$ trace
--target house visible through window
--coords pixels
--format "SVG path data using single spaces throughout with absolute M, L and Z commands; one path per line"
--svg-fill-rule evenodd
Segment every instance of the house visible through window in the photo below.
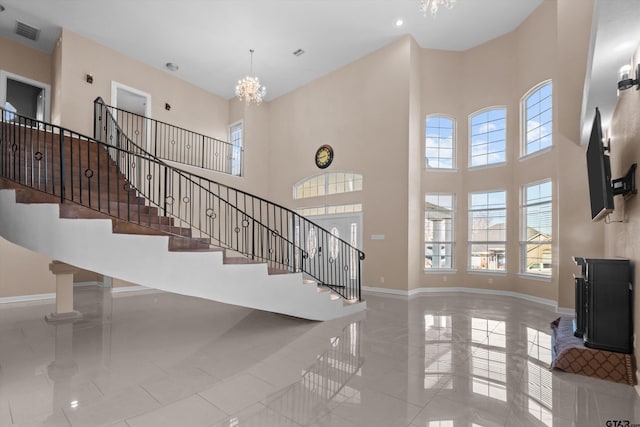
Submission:
M 455 123 L 453 119 L 437 115 L 433 115 L 426 118 L 425 135 L 425 154 L 426 168 L 441 169 L 450 169 L 454 168 L 454 127 Z
M 501 107 L 499 108 L 493 108 L 484 110 L 471 116 L 470 121 L 470 158 L 469 163 L 470 167 L 483 166 L 493 164 L 504 163 L 506 160 L 506 108 Z
M 523 190 L 523 204 L 522 211 L 523 225 L 521 246 L 523 263 L 522 267 L 523 273 L 546 275 L 551 275 L 552 269 L 552 182 L 548 180 L 525 186 Z
M 469 249 L 470 271 L 504 271 L 506 266 L 506 190 L 470 194 L 469 209 Z
M 235 176 L 242 176 L 242 166 L 243 144 L 243 122 L 239 121 L 229 126 L 229 141 L 232 146 L 231 149 L 232 150 L 231 157 L 231 174 Z
M 454 238 L 453 234 L 454 212 L 454 194 L 425 194 L 425 269 L 451 269 L 453 266 L 453 258 Z
M 522 108 L 523 108 L 524 131 L 523 142 L 523 155 L 528 155 L 552 146 L 552 82 L 546 82 L 536 88 L 524 99 Z

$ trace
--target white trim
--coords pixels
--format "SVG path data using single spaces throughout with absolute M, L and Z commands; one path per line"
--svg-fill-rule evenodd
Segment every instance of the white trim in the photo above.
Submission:
M 126 293 L 130 292 L 145 291 L 151 291 L 154 293 L 162 292 L 162 291 L 155 289 L 139 285 L 132 285 L 134 286 L 119 287 L 115 288 L 111 288 L 112 295 L 113 294 Z
M 508 160 L 508 110 L 507 105 L 502 105 L 498 105 L 488 106 L 469 114 L 467 118 L 468 126 L 467 130 L 468 132 L 468 148 L 469 146 L 467 164 L 468 170 L 474 170 L 478 168 L 497 166 L 503 166 L 507 164 Z M 491 163 L 473 166 L 471 163 L 473 158 L 472 154 L 473 150 L 472 141 L 472 119 L 476 116 L 492 110 L 504 110 L 504 118 L 505 122 L 504 133 L 505 138 L 504 141 L 504 156 L 505 160 L 503 162 Z
M 111 106 L 118 108 L 117 93 L 119 89 L 136 95 L 146 98 L 145 112 L 144 116 L 151 119 L 151 96 L 150 94 L 140 90 L 123 84 L 113 80 L 111 82 Z M 147 136 L 147 141 L 145 149 L 148 151 L 151 151 L 151 142 L 150 138 L 151 122 L 146 120 L 147 126 L 146 134 Z
M 362 290 L 366 292 L 381 293 L 385 294 L 398 295 L 410 297 L 421 294 L 434 293 L 466 293 L 487 295 L 512 297 L 544 305 L 550 306 L 556 310 L 559 314 L 575 314 L 575 310 L 567 308 L 559 308 L 557 302 L 553 300 L 533 296 L 517 292 L 462 287 L 440 288 L 442 287 L 426 288 L 418 288 L 407 291 L 374 287 L 362 286 Z
M 526 159 L 537 153 L 541 153 L 554 147 L 554 127 L 556 124 L 553 115 L 555 108 L 554 106 L 553 79 L 547 79 L 533 86 L 521 97 L 519 105 L 520 120 L 519 121 L 520 133 L 519 137 L 520 147 L 519 159 Z M 526 136 L 527 132 L 527 124 L 526 101 L 532 94 L 543 87 L 548 84 L 551 84 L 552 92 L 551 96 L 552 108 L 552 119 L 551 140 L 551 144 L 550 146 L 531 153 L 526 153 L 527 140 Z
M 0 69 L 0 105 L 4 108 L 7 92 L 7 79 L 9 78 L 13 80 L 43 89 L 45 94 L 45 101 L 44 112 L 42 121 L 46 122 L 50 122 L 51 112 L 51 87 L 49 84 L 38 81 L 19 75 L 6 71 Z
M 7 297 L 0 298 L 0 304 L 7 304 L 29 302 L 37 301 L 50 300 L 55 299 L 55 293 L 47 293 L 45 294 L 37 294 Z
M 40 301 L 55 300 L 57 294 L 53 293 L 47 293 L 43 294 L 36 294 L 6 297 L 0 298 L 0 304 L 8 304 Z M 162 291 L 142 286 L 137 285 L 126 287 L 114 288 L 110 289 L 112 294 L 126 293 L 140 291 L 151 291 L 154 293 Z M 74 283 L 74 287 L 80 287 L 96 285 L 100 287 L 104 287 L 98 282 L 80 282 Z
M 74 282 L 73 285 L 75 287 L 81 287 L 94 286 L 103 287 L 103 285 L 101 282 L 95 281 L 88 281 L 84 282 Z

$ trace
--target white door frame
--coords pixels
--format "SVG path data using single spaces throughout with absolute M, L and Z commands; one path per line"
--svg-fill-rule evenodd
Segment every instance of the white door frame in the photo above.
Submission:
M 45 101 L 44 108 L 43 121 L 49 123 L 51 115 L 51 85 L 19 75 L 4 70 L 0 70 L 0 104 L 4 108 L 6 102 L 7 90 L 7 80 L 9 79 L 21 82 L 44 90 Z
M 148 93 L 140 90 L 112 80 L 111 83 L 111 101 L 110 105 L 114 107 L 118 108 L 118 102 L 117 98 L 118 90 L 125 91 L 144 98 L 146 99 L 145 111 L 144 116 L 151 119 L 151 95 Z M 147 138 L 145 150 L 149 151 L 151 150 L 150 143 L 150 135 L 151 125 L 150 121 L 147 121 L 147 125 L 146 134 Z

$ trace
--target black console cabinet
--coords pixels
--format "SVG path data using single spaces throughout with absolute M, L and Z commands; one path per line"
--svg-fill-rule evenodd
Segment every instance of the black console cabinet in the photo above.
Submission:
M 576 335 L 582 332 L 585 346 L 592 348 L 624 353 L 633 353 L 632 337 L 633 333 L 632 322 L 632 292 L 629 260 L 619 259 L 597 259 L 574 257 L 574 261 L 581 267 L 582 277 L 575 277 L 576 293 Z

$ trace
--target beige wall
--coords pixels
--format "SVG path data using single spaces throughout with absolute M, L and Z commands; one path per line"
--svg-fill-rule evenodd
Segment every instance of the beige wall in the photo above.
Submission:
M 0 56 L 0 70 L 6 71 L 41 82 L 41 83 L 52 84 L 51 69 L 52 55 L 32 48 L 6 38 L 0 37 L 0 52 L 3 52 Z
M 366 254 L 364 265 L 364 284 L 402 290 L 407 290 L 408 178 L 408 159 L 410 64 L 411 38 L 405 37 L 396 42 L 273 101 L 270 106 L 269 192 L 273 200 L 286 206 L 296 207 L 346 203 L 363 203 L 363 249 Z M 326 171 L 352 171 L 364 175 L 364 188 L 362 192 L 292 201 L 292 186 L 302 179 L 322 172 L 314 165 L 314 155 L 318 147 L 329 143 L 334 149 L 334 161 Z M 371 234 L 385 234 L 385 240 L 370 240 Z
M 422 67 L 430 76 L 422 81 L 423 116 L 436 113 L 453 116 L 457 121 L 457 172 L 425 170 L 422 179 L 423 192 L 451 192 L 456 194 L 455 253 L 456 274 L 424 273 L 421 282 L 409 287 L 467 287 L 513 291 L 560 302 L 560 307 L 573 308 L 572 256 L 584 251 L 596 252 L 603 242 L 598 236 L 585 238 L 582 228 L 589 225 L 587 187 L 583 184 L 586 167 L 583 150 L 578 146 L 579 120 L 592 10 L 592 1 L 573 5 L 573 14 L 569 17 L 562 2 L 546 1 L 513 32 L 465 52 L 458 53 L 424 50 Z M 467 206 L 469 192 L 507 189 L 508 206 L 507 219 L 507 274 L 491 275 L 467 272 Z M 547 178 L 553 179 L 554 205 L 553 219 L 554 251 L 553 277 L 549 280 L 537 280 L 518 275 L 520 268 L 519 245 L 521 225 L 519 210 L 521 189 L 524 185 Z M 520 159 L 520 103 L 523 96 L 537 84 L 552 79 L 554 94 L 554 144 L 552 150 L 524 159 Z M 481 109 L 496 106 L 507 107 L 507 165 L 468 169 L 468 116 Z M 570 81 L 566 72 L 558 72 L 567 68 L 572 72 Z M 565 55 L 569 49 L 574 54 Z
M 603 250 L 603 227 L 589 222 L 584 149 L 579 146 L 579 116 L 593 4 L 593 0 L 546 1 L 515 31 L 465 52 L 450 52 L 421 49 L 409 35 L 389 45 L 258 108 L 234 100 L 227 101 L 181 81 L 169 73 L 147 66 L 65 29 L 48 65 L 54 86 L 54 110 L 63 125 L 89 134 L 92 128 L 92 100 L 100 95 L 109 103 L 112 79 L 151 94 L 153 117 L 227 140 L 227 124 L 243 119 L 245 138 L 245 177 L 225 177 L 197 169 L 193 171 L 293 208 L 328 204 L 363 203 L 364 285 L 405 291 L 426 287 L 468 287 L 518 292 L 557 301 L 561 307 L 573 307 L 572 255 L 599 256 Z M 467 193 L 495 189 L 508 190 L 508 273 L 504 275 L 467 274 Z M 520 188 L 527 183 L 551 177 L 554 182 L 554 276 L 549 282 L 519 277 L 519 208 Z M 423 207 L 425 192 L 454 192 L 457 204 L 455 274 L 424 274 Z M 520 99 L 529 89 L 550 78 L 554 85 L 554 147 L 549 151 L 522 161 L 520 157 Z M 468 115 L 491 106 L 507 106 L 508 164 L 471 170 L 467 168 Z M 313 165 L 314 152 L 321 144 L 332 144 L 336 159 L 327 171 L 353 171 L 364 175 L 364 188 L 361 192 L 293 201 L 292 188 L 297 181 L 322 172 Z M 424 117 L 432 113 L 443 113 L 457 118 L 457 171 L 435 172 L 424 169 Z M 84 82 L 86 72 L 94 75 L 94 85 Z M 371 234 L 384 234 L 385 240 L 371 240 Z M 170 113 L 164 110 L 165 101 L 173 105 Z
M 228 101 L 192 85 L 169 73 L 149 66 L 63 28 L 61 39 L 61 60 L 60 83 L 63 89 L 60 94 L 59 104 L 62 125 L 74 130 L 91 136 L 93 132 L 93 100 L 99 96 L 107 103 L 111 102 L 111 82 L 114 81 L 150 94 L 152 99 L 151 113 L 153 118 L 217 138 L 227 140 L 227 126 L 229 122 Z M 93 85 L 85 81 L 85 74 L 93 74 Z M 170 111 L 165 110 L 165 102 L 172 106 Z
M 51 260 L 44 256 L 27 250 L 0 238 L 0 298 L 19 295 L 29 295 L 55 292 L 55 277 L 49 272 L 49 264 Z M 0 37 L 0 69 L 15 74 L 47 84 L 52 84 L 51 70 L 52 66 L 52 55 L 46 53 L 5 38 Z
M 621 257 L 631 260 L 633 274 L 634 298 L 633 304 L 636 309 L 640 306 L 640 293 L 637 288 L 640 283 L 640 270 L 638 266 L 640 258 L 640 197 L 636 195 L 626 200 L 619 196 L 614 197 L 615 211 L 611 215 L 611 223 L 605 225 L 605 256 L 610 257 Z M 632 163 L 640 163 L 640 116 L 639 112 L 640 98 L 640 92 L 634 88 L 620 92 L 610 127 L 611 166 L 613 179 L 624 176 Z M 636 336 L 640 330 L 640 317 L 635 312 L 633 324 Z M 640 46 L 630 64 L 637 64 L 640 59 Z M 640 354 L 634 338 L 634 351 L 636 360 L 639 360 Z

